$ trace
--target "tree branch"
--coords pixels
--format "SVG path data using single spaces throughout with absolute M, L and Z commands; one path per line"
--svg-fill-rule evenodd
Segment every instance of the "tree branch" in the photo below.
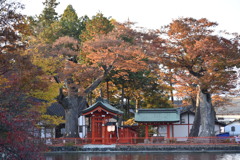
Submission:
M 68 107 L 68 102 L 64 94 L 63 93 L 63 88 L 60 88 L 59 91 L 59 96 L 57 98 L 58 103 L 62 105 L 64 108 L 65 109 L 69 108 Z
M 104 70 L 104 74 L 95 80 L 84 92 L 86 94 L 90 93 L 92 91 L 98 87 L 100 83 L 104 80 L 112 69 L 114 67 L 112 65 L 108 66 L 110 67 L 102 66 Z

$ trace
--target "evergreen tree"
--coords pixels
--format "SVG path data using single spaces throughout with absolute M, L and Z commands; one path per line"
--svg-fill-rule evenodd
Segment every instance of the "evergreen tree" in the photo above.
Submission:
M 81 24 L 76 12 L 75 11 L 72 6 L 73 5 L 68 5 L 66 9 L 65 9 L 63 14 L 60 20 L 60 24 L 61 28 L 59 32 L 59 37 L 63 36 L 67 36 L 72 37 L 76 39 L 79 39 L 79 37 L 81 30 Z
M 42 24 L 42 26 L 47 27 L 48 27 L 57 20 L 58 20 L 58 15 L 56 11 L 55 12 L 55 8 L 60 4 L 55 1 L 57 0 L 45 0 L 45 2 L 43 2 L 43 4 L 45 7 L 43 11 L 42 10 L 42 14 L 40 14 L 39 19 L 39 20 Z
M 58 21 L 58 15 L 55 9 L 59 3 L 56 2 L 56 0 L 47 0 L 43 3 L 45 6 L 45 7 L 40 15 L 36 21 L 33 25 L 37 35 L 38 36 L 46 43 L 50 43 L 54 42 L 57 38 L 57 36 L 56 34 L 60 28 Z
M 86 23 L 85 28 L 80 36 L 81 41 L 85 41 L 90 40 L 95 36 L 103 34 L 106 34 L 113 30 L 114 26 L 108 18 L 104 17 L 102 13 L 98 13 L 97 15 L 92 17 L 92 19 L 87 20 Z

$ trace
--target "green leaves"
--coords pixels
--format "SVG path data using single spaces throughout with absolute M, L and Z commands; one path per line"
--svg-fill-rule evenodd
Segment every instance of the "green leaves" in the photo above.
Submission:
M 84 30 L 83 30 L 81 35 L 80 36 L 81 41 L 85 41 L 90 40 L 94 37 L 98 35 L 105 34 L 106 34 L 113 30 L 114 27 L 110 20 L 108 18 L 104 17 L 102 13 L 98 13 L 95 17 L 94 15 L 91 20 L 86 21 L 86 25 Z
M 80 35 L 82 28 L 81 23 L 75 11 L 71 5 L 68 5 L 66 9 L 65 9 L 63 14 L 59 22 L 61 28 L 58 33 L 57 33 L 59 37 L 66 36 L 72 37 L 76 39 L 79 39 L 79 35 Z

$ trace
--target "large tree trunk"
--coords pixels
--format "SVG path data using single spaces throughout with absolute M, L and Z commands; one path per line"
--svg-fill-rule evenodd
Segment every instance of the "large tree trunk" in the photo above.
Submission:
M 211 101 L 211 94 L 206 92 L 202 90 L 200 94 L 200 106 L 201 122 L 201 126 L 200 137 L 210 137 L 215 135 L 215 114 Z
M 65 129 L 66 131 L 65 136 L 68 137 L 79 137 L 78 132 L 78 105 L 79 103 L 77 97 L 73 97 L 75 98 L 71 98 L 67 101 L 69 102 L 68 108 L 65 109 Z
M 83 93 L 79 97 L 78 87 L 74 82 L 73 78 L 71 78 L 71 74 L 65 81 L 65 87 L 66 85 L 68 96 L 64 95 L 63 90 L 61 87 L 59 95 L 57 99 L 60 104 L 64 107 L 65 113 L 65 132 L 66 130 L 65 136 L 68 137 L 79 137 L 78 130 L 78 118 L 82 112 L 82 110 L 86 108 L 87 106 L 86 96 L 98 87 L 101 82 L 105 79 L 113 67 L 114 66 L 103 66 L 104 71 L 105 71 L 103 75 L 99 76 L 96 80 L 85 89 Z
M 78 130 L 78 118 L 81 113 L 82 110 L 87 107 L 87 105 L 86 98 L 77 96 L 73 97 L 67 97 L 63 100 L 67 101 L 67 106 L 63 107 L 65 108 L 65 137 L 73 137 L 71 138 L 79 137 Z
M 195 112 L 195 116 L 194 120 L 193 125 L 190 132 L 189 137 L 197 137 L 199 135 L 199 131 L 201 122 L 200 107 L 197 106 Z
M 65 80 L 65 85 L 68 91 L 68 95 L 66 97 L 63 93 L 63 91 L 64 90 L 60 89 L 60 93 L 57 99 L 60 104 L 64 107 L 65 111 L 65 132 L 66 130 L 65 136 L 68 137 L 79 137 L 78 130 L 78 118 L 82 112 L 82 110 L 86 108 L 87 107 L 87 103 L 86 99 L 87 95 L 99 86 L 99 85 L 104 79 L 111 70 L 112 68 L 112 66 L 108 67 L 110 68 L 104 68 L 105 71 L 103 75 L 98 78 L 87 88 L 86 88 L 84 92 L 79 96 L 78 88 L 77 87 L 74 83 L 73 78 L 69 78 Z
M 197 94 L 196 99 L 195 101 L 192 97 L 192 104 L 195 109 L 195 115 L 193 125 L 190 132 L 189 137 L 197 137 L 199 135 L 199 131 L 201 122 L 201 117 L 199 103 L 200 105 L 200 91 L 198 86 L 198 92 Z

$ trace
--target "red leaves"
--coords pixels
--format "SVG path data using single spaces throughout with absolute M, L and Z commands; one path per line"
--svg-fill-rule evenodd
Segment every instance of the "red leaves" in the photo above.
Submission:
M 32 117 L 28 116 L 28 117 L 13 114 L 11 110 L 1 108 L 0 113 L 0 148 L 1 152 L 5 153 L 5 156 L 12 160 L 17 159 L 36 159 L 40 158 L 41 160 L 41 156 L 36 152 L 43 151 L 43 147 L 41 144 L 41 140 L 36 137 L 33 136 L 33 132 L 31 132 L 38 129 L 34 127 L 33 121 Z M 31 113 L 27 114 L 30 115 Z

